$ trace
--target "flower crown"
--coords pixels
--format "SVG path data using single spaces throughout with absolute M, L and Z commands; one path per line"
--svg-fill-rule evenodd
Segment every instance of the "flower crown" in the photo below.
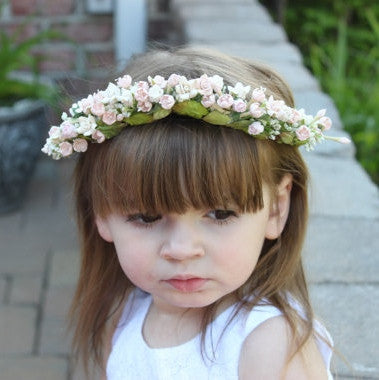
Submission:
M 332 123 L 330 118 L 325 115 L 325 110 L 318 111 L 316 116 L 306 115 L 303 109 L 298 110 L 288 106 L 281 100 L 275 100 L 272 95 L 267 98 L 263 87 L 253 89 L 238 82 L 234 87 L 225 85 L 223 78 L 217 75 L 209 77 L 205 74 L 199 78 L 191 79 L 173 73 L 167 80 L 161 76 L 148 77 L 148 81 L 132 82 L 132 78 L 128 75 L 116 79 L 116 84 L 110 82 L 105 90 L 99 91 L 73 104 L 69 110 L 70 116 L 63 112 L 61 126 L 52 126 L 42 151 L 56 159 L 68 156 L 75 152 L 86 152 L 89 142 L 100 143 L 117 135 L 128 125 L 140 125 L 164 118 L 173 113 L 203 120 L 211 124 L 226 126 L 241 130 L 259 139 L 269 139 L 277 142 L 296 146 L 303 145 L 308 149 L 313 149 L 314 145 L 324 139 L 345 143 L 351 142 L 346 138 L 336 138 L 323 135 L 324 131 L 330 129 Z

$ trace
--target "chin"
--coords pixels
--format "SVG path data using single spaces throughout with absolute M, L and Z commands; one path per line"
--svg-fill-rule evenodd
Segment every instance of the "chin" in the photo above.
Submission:
M 171 295 L 166 298 L 166 302 L 170 303 L 173 306 L 184 308 L 203 308 L 208 306 L 212 304 L 218 300 L 219 298 L 206 296 L 200 292 L 196 292 L 186 293 L 180 292 L 179 294 Z

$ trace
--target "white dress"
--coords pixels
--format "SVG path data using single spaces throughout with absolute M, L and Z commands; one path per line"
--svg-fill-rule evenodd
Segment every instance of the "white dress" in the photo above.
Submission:
M 112 350 L 107 363 L 107 380 L 203 380 L 207 379 L 216 380 L 238 380 L 238 367 L 240 352 L 245 339 L 256 327 L 268 319 L 282 314 L 278 309 L 270 305 L 257 306 L 248 313 L 239 313 L 225 330 L 226 325 L 233 312 L 233 305 L 220 314 L 208 328 L 205 343 L 205 356 L 200 354 L 200 335 L 181 345 L 167 348 L 150 348 L 146 343 L 142 335 L 143 324 L 152 300 L 150 295 L 137 289 L 132 297 L 128 300 L 117 328 L 113 337 Z M 327 369 L 329 379 L 333 379 L 329 369 L 332 354 L 332 350 L 322 339 L 318 339 L 317 344 Z M 330 336 L 322 325 L 315 321 L 316 328 L 319 333 L 331 342 Z M 133 306 L 130 310 L 131 302 Z

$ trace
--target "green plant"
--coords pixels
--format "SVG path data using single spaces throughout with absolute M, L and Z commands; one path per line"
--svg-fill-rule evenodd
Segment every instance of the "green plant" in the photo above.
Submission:
M 291 40 L 298 45 L 303 53 L 305 63 L 319 80 L 324 90 L 330 94 L 334 100 L 340 113 L 345 129 L 351 134 L 357 148 L 357 158 L 368 172 L 374 181 L 379 184 L 379 57 L 379 3 L 366 0 L 338 0 L 331 2 L 327 0 L 321 0 L 317 2 L 300 0 L 294 0 L 288 2 L 285 14 L 285 28 Z
M 31 37 L 24 39 L 21 37 L 24 33 L 30 19 L 28 18 L 12 33 L 7 33 L 3 30 L 0 31 L 0 105 L 11 105 L 18 100 L 25 98 L 38 99 L 43 99 L 49 103 L 53 103 L 58 94 L 56 86 L 44 83 L 39 74 L 39 68 L 41 63 L 46 57 L 36 54 L 34 49 L 44 42 L 49 41 L 62 36 L 58 32 L 51 30 L 44 30 Z M 31 76 L 27 79 L 18 73 L 19 70 L 25 70 L 27 69 L 31 72 Z

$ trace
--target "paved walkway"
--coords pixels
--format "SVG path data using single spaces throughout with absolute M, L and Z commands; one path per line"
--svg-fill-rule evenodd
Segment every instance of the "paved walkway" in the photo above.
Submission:
M 73 162 L 69 160 L 54 162 L 42 157 L 27 196 L 23 210 L 0 218 L 0 379 L 5 380 L 58 380 L 83 379 L 79 372 L 73 375 L 68 363 L 68 336 L 64 328 L 64 319 L 74 286 L 78 267 L 77 244 L 70 200 L 70 178 Z M 340 360 L 335 360 L 335 370 L 341 379 L 359 378 L 379 380 L 379 285 L 378 281 L 379 259 L 379 203 L 378 190 L 353 158 L 353 147 L 326 143 L 314 153 L 304 153 L 312 174 L 310 226 L 305 251 L 306 265 L 311 283 L 310 290 L 317 312 L 323 319 L 333 335 L 337 349 L 348 360 L 348 367 Z M 282 29 L 272 21 L 265 10 L 255 0 L 175 0 L 174 4 L 189 43 L 208 45 L 233 54 L 269 62 L 283 75 L 293 88 L 297 104 L 310 112 L 326 107 L 333 116 L 336 135 L 344 135 L 338 114 L 330 98 L 321 92 L 319 84 L 304 67 L 298 50 L 288 42 Z

